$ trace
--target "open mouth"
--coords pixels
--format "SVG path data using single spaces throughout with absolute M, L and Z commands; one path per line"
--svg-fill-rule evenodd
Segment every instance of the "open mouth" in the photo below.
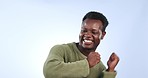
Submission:
M 83 44 L 88 45 L 92 44 L 94 42 L 91 40 L 83 39 Z

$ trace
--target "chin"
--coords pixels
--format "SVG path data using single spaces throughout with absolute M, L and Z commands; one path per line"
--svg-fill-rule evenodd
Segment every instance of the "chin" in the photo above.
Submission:
M 85 49 L 92 50 L 94 50 L 94 46 L 83 46 L 85 45 L 81 46 Z

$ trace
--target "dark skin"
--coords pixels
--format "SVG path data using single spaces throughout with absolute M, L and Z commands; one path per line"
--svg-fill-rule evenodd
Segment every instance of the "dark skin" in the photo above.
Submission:
M 79 37 L 79 44 L 77 44 L 77 46 L 81 53 L 85 55 L 86 57 L 87 55 L 87 60 L 89 64 L 89 66 L 90 68 L 94 66 L 99 63 L 101 58 L 100 59 L 100 55 L 97 51 L 96 53 L 95 51 L 97 47 L 100 43 L 100 42 L 104 37 L 106 33 L 105 31 L 102 31 L 103 23 L 99 20 L 89 19 L 85 19 L 82 23 L 81 31 Z M 113 72 L 117 64 L 118 64 L 119 58 L 115 53 L 112 53 L 107 63 L 108 66 L 107 71 L 112 72 Z

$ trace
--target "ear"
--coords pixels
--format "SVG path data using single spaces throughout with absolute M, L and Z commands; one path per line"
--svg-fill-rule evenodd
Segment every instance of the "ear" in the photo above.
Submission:
M 101 40 L 102 39 L 103 39 L 106 34 L 105 30 L 104 32 L 102 32 Z

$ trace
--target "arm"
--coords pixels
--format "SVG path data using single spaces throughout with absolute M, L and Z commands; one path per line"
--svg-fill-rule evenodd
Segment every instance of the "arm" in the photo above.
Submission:
M 102 78 L 115 78 L 116 74 L 117 74 L 115 70 L 114 70 L 119 61 L 119 57 L 114 53 L 112 53 L 107 63 L 108 67 L 108 69 L 103 71 L 102 74 Z
M 74 62 L 65 63 L 64 60 L 64 51 L 63 47 L 59 46 L 54 46 L 50 51 L 50 53 L 44 65 L 43 71 L 45 78 L 64 78 L 69 77 L 67 78 L 74 77 L 72 78 L 77 77 L 86 77 L 89 73 L 89 67 L 88 63 L 86 59 Z

